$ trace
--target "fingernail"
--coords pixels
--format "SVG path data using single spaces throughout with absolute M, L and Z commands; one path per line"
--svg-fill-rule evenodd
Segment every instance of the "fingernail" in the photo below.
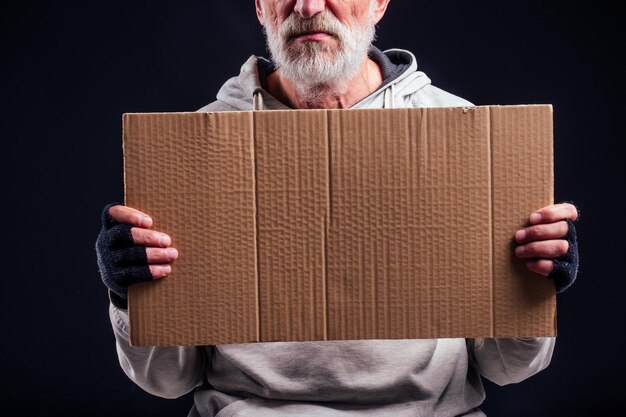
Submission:
M 171 266 L 169 265 L 165 265 L 161 266 L 162 275 L 165 276 L 170 274 L 171 272 Z
M 526 235 L 526 231 L 522 229 L 520 230 L 518 230 L 515 234 L 515 239 L 520 242 L 524 239 Z
M 536 212 L 536 213 L 531 214 L 530 219 L 530 223 L 535 224 L 539 223 L 540 222 L 542 218 L 541 214 Z
M 523 255 L 525 250 L 523 246 L 519 246 L 515 248 L 515 253 L 518 257 Z
M 169 246 L 171 243 L 171 238 L 167 235 L 163 234 L 162 236 L 161 234 L 159 241 L 161 246 Z
M 152 219 L 148 216 L 142 216 L 141 219 L 141 225 L 144 227 L 150 227 L 152 224 Z
M 166 251 L 166 255 L 169 260 L 172 260 L 176 259 L 178 255 L 178 251 L 174 248 L 168 248 Z

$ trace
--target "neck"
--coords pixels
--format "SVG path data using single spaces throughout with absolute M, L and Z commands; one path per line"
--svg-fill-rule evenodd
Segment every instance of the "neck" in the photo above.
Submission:
M 301 88 L 295 83 L 285 78 L 279 69 L 268 76 L 267 81 L 270 94 L 288 106 L 298 109 L 308 109 L 321 108 L 332 109 L 349 108 L 376 90 L 383 83 L 381 68 L 369 58 L 364 61 L 355 77 L 343 85 L 321 85 L 306 89 Z

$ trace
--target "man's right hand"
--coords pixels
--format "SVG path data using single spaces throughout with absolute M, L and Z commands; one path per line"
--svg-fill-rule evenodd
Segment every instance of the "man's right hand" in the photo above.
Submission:
M 117 304 L 125 304 L 128 286 L 138 282 L 148 281 L 165 277 L 172 271 L 170 263 L 178 257 L 178 251 L 171 247 L 171 239 L 167 234 L 150 229 L 153 223 L 152 219 L 148 215 L 130 207 L 112 204 L 105 207 L 102 214 L 102 228 L 96 242 L 96 249 L 99 268 L 103 282 L 110 290 L 121 298 Z

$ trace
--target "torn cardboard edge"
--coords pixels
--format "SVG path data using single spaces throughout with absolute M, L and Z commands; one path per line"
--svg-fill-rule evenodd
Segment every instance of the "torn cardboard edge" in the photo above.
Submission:
M 170 277 L 162 281 L 132 286 L 129 297 L 132 343 L 139 345 L 195 345 L 259 341 L 372 339 L 393 338 L 551 336 L 557 334 L 554 290 L 512 258 L 511 232 L 524 225 L 529 213 L 552 202 L 552 106 L 493 106 L 469 108 L 347 110 L 301 110 L 256 112 L 124 114 L 125 189 L 127 205 L 148 211 L 173 238 L 182 255 Z M 480 236 L 479 243 L 459 228 L 451 238 L 428 210 L 443 210 L 450 225 L 469 213 L 506 223 L 485 232 L 478 223 L 469 228 Z M 474 276 L 469 284 L 461 279 L 465 267 L 453 258 L 454 250 L 488 259 L 487 265 L 471 264 L 471 273 L 495 276 L 486 282 Z M 208 231 L 205 240 L 187 239 L 195 232 L 183 226 L 177 217 L 198 219 L 206 212 L 214 213 L 204 224 Z M 223 251 L 231 261 L 239 260 L 241 268 L 230 268 L 217 258 Z M 165 186 L 148 181 L 168 175 L 177 179 Z M 216 227 L 217 221 L 237 211 L 225 228 Z M 462 195 L 469 204 L 446 195 L 441 190 Z M 213 295 L 213 287 L 230 297 L 227 301 Z M 205 185 L 206 177 L 229 186 Z M 211 193 L 227 198 L 221 201 L 211 200 Z M 179 190 L 187 191 L 162 195 L 161 190 Z M 455 244 L 454 237 L 465 239 L 466 245 Z M 211 283 L 201 276 L 203 270 L 211 276 Z M 417 246 L 419 257 L 409 251 Z M 443 198 L 444 204 L 432 206 Z

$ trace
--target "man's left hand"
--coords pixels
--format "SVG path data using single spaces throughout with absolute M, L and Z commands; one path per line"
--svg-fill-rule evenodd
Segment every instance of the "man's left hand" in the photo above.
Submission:
M 515 248 L 516 257 L 528 259 L 526 265 L 529 270 L 545 276 L 551 275 L 555 267 L 553 259 L 562 257 L 568 253 L 570 246 L 566 237 L 570 228 L 566 220 L 575 221 L 578 217 L 578 211 L 574 205 L 567 203 L 562 203 L 548 206 L 536 211 L 530 215 L 529 220 L 531 226 L 518 230 L 515 234 L 515 241 L 520 244 Z

